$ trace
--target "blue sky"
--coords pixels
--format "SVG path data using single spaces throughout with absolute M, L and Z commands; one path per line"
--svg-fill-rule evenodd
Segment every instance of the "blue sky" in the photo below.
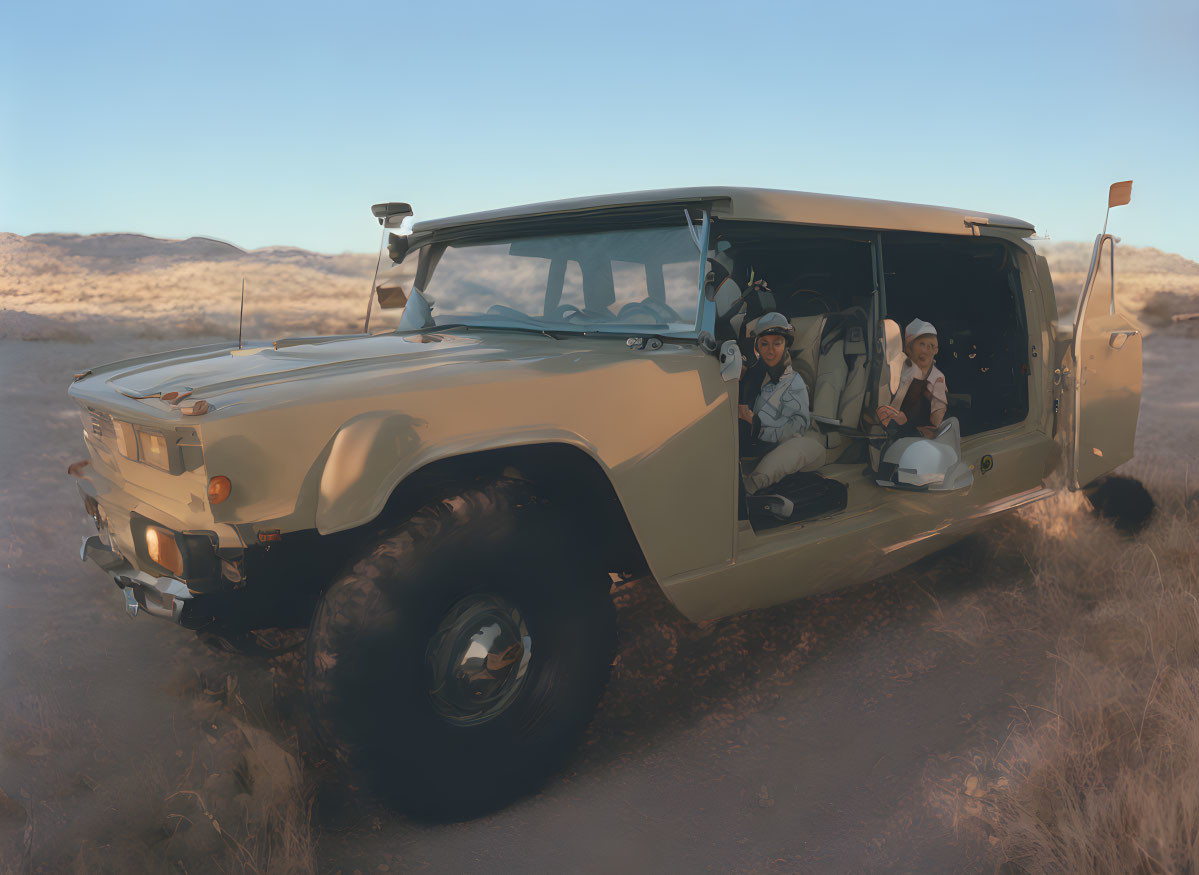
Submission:
M 753 185 L 950 205 L 1023 217 L 1056 240 L 1090 240 L 1102 224 L 1108 182 L 1135 179 L 1133 203 L 1113 213 L 1112 230 L 1130 244 L 1155 246 L 1199 260 L 1199 76 L 1199 4 L 1191 2 L 1089 3 L 594 3 L 156 3 L 10 3 L 0 35 L 0 231 L 133 231 L 166 237 L 213 236 L 249 248 L 283 243 L 330 252 L 374 249 L 378 230 L 367 209 L 374 201 L 407 200 L 421 218 L 591 193 L 698 184 Z

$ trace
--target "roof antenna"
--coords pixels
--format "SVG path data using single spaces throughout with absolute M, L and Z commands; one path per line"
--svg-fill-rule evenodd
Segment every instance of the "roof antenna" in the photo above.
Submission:
M 383 228 L 383 236 L 372 282 L 370 296 L 368 299 L 368 306 L 364 324 L 363 335 L 369 334 L 369 324 L 373 303 L 376 293 L 379 272 L 384 250 L 389 232 L 384 218 L 380 217 L 379 221 Z
M 243 319 L 244 321 L 244 300 L 245 284 L 244 277 L 243 275 L 241 286 L 241 301 L 239 317 L 238 350 L 242 349 Z

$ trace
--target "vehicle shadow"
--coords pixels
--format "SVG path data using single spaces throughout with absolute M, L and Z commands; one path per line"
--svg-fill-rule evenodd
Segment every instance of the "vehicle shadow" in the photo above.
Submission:
M 995 585 L 1010 586 L 1028 578 L 1030 568 L 1020 548 L 1028 524 L 1015 518 L 997 529 L 971 536 L 921 560 L 903 570 L 867 584 L 716 621 L 694 624 L 682 617 L 650 578 L 616 584 L 612 590 L 617 605 L 620 645 L 608 689 L 571 770 L 578 775 L 601 772 L 615 761 L 653 748 L 666 736 L 679 733 L 708 733 L 771 707 L 790 687 L 807 682 L 815 664 L 854 655 L 886 638 L 881 658 L 887 660 L 935 640 L 938 645 L 954 645 L 953 634 L 943 628 L 945 607 L 973 593 Z
M 617 607 L 619 644 L 608 689 L 577 753 L 559 774 L 567 782 L 600 778 L 614 766 L 646 755 L 681 734 L 711 735 L 714 745 L 725 745 L 720 730 L 776 704 L 792 688 L 818 676 L 818 684 L 835 683 L 838 672 L 812 671 L 820 664 L 886 642 L 886 659 L 901 659 L 931 638 L 956 660 L 963 657 L 952 638 L 939 634 L 944 610 L 955 601 L 995 585 L 1010 586 L 1028 577 L 1029 567 L 1020 551 L 1024 521 L 1012 520 L 999 529 L 971 536 L 898 572 L 865 585 L 716 621 L 694 624 L 682 617 L 650 578 L 615 583 L 612 592 Z M 275 718 L 297 737 L 314 797 L 316 824 L 324 831 L 352 830 L 378 818 L 391 819 L 380 801 L 355 788 L 332 762 L 307 723 L 300 652 L 294 645 L 287 652 L 265 660 L 273 680 Z

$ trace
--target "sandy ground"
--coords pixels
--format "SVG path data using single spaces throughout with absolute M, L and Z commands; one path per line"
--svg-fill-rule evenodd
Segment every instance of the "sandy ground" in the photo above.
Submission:
M 413 823 L 326 779 L 316 793 L 319 871 L 781 871 L 991 871 L 985 837 L 954 823 L 934 792 L 955 774 L 955 760 L 1002 743 L 1013 722 L 1013 702 L 1038 700 L 1048 675 L 1044 639 L 1021 631 L 1010 594 L 1026 582 L 1018 518 L 886 579 L 854 590 L 699 627 L 681 621 L 653 588 L 631 583 L 619 593 L 622 645 L 612 686 L 577 758 L 537 795 L 475 822 L 445 826 Z M 3 340 L 0 351 L 0 610 L 0 790 L 26 812 L 22 828 L 0 833 L 0 866 L 20 866 L 19 843 L 28 841 L 35 871 L 59 871 L 78 859 L 86 871 L 163 871 L 165 858 L 182 860 L 179 871 L 204 871 L 212 835 L 180 824 L 201 815 L 172 810 L 171 794 L 192 786 L 218 792 L 229 761 L 230 713 L 282 736 L 291 730 L 287 679 L 274 683 L 264 662 L 215 652 L 181 629 L 150 618 L 126 619 L 116 590 L 96 568 L 78 562 L 79 536 L 89 529 L 65 465 L 82 457 L 79 419 L 64 391 L 75 369 L 133 353 L 124 343 Z M 1192 379 L 1196 341 L 1157 333 L 1145 341 L 1145 392 L 1138 434 L 1138 458 L 1126 468 L 1147 481 L 1190 477 L 1199 425 L 1199 382 Z M 140 352 L 179 344 L 142 340 Z

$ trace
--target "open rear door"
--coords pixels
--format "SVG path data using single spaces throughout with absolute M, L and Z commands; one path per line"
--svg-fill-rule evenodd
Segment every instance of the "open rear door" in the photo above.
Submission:
M 1073 341 L 1073 427 L 1070 478 L 1070 488 L 1078 490 L 1132 457 L 1142 388 L 1142 338 L 1134 320 L 1115 306 L 1114 261 L 1114 238 L 1102 233 L 1096 240 L 1087 279 L 1075 315 Z

